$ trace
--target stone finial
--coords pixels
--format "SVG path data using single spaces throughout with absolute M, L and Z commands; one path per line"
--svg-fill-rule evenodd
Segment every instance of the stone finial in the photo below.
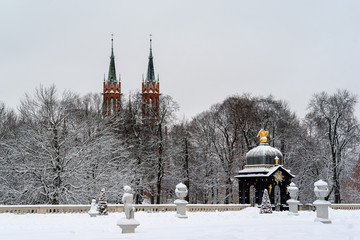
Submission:
M 187 196 L 188 192 L 187 186 L 182 183 L 178 183 L 180 184 L 176 185 L 175 193 L 177 197 L 181 200 L 185 200 L 183 199 Z
M 315 221 L 319 221 L 323 223 L 329 223 L 333 222 L 329 219 L 328 209 L 331 204 L 327 201 L 325 199 L 329 192 L 328 188 L 328 184 L 324 181 L 320 180 L 314 183 L 314 190 L 315 194 L 318 199 L 313 204 L 316 208 L 316 217 Z
M 289 215 L 293 215 L 297 216 L 298 214 L 298 207 L 299 201 L 297 200 L 298 194 L 299 189 L 296 187 L 295 183 L 291 183 L 289 187 L 288 186 L 288 191 L 290 195 L 291 199 L 287 200 L 287 202 L 289 206 Z
M 291 199 L 296 200 L 297 200 L 298 194 L 299 189 L 296 187 L 295 183 L 292 182 L 288 188 L 288 191 L 290 195 Z
M 329 191 L 328 189 L 328 185 L 325 181 L 321 180 L 318 180 L 318 181 L 314 183 L 314 191 L 317 198 L 318 196 L 319 200 L 324 200 L 326 196 L 327 196 Z

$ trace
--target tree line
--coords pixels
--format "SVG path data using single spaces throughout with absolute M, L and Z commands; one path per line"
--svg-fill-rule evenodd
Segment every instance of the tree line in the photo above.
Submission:
M 103 116 L 101 95 L 97 94 L 78 95 L 69 91 L 58 94 L 55 85 L 47 88 L 40 86 L 33 95 L 26 95 L 19 105 L 17 113 L 0 103 L 0 204 L 89 204 L 105 187 L 109 203 L 120 203 L 123 185 L 131 185 L 134 190 L 135 203 L 169 203 L 175 199 L 174 189 L 177 183 L 182 182 L 189 187 L 188 202 L 193 203 L 238 203 L 238 185 L 234 175 L 245 166 L 245 156 L 248 151 L 258 145 L 257 132 L 263 128 L 270 132 L 268 137 L 270 145 L 279 149 L 284 154 L 284 167 L 291 170 L 296 176 L 294 180 L 300 190 L 300 201 L 309 202 L 314 201 L 313 184 L 319 178 L 327 181 L 330 186 L 329 199 L 335 202 L 360 202 L 360 193 L 359 124 L 355 116 L 356 96 L 346 90 L 338 90 L 332 94 L 324 92 L 315 94 L 309 101 L 308 112 L 304 119 L 300 119 L 290 109 L 286 102 L 272 97 L 256 97 L 249 94 L 231 96 L 189 120 L 176 120 L 177 103 L 169 96 L 161 94 L 159 110 L 146 116 L 142 114 L 142 98 L 138 93 L 123 97 L 122 108 L 118 113 L 111 116 Z

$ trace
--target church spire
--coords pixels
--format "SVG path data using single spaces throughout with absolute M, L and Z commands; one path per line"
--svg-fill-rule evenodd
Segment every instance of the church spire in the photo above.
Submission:
M 152 53 L 152 36 L 150 33 L 150 53 L 149 58 L 153 58 Z
M 108 77 L 108 81 L 112 83 L 115 81 L 117 81 L 116 76 L 115 63 L 115 59 L 113 49 L 113 35 L 112 33 L 111 44 L 111 50 L 110 63 Z
M 154 65 L 153 63 L 152 46 L 152 36 L 150 33 L 150 52 L 149 56 L 148 69 L 147 74 L 146 81 L 151 83 L 155 81 Z

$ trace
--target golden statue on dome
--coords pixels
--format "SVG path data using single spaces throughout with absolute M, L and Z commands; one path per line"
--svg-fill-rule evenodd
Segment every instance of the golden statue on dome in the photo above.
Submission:
M 266 143 L 267 141 L 267 137 L 269 133 L 270 132 L 263 130 L 265 129 L 261 129 L 258 134 L 257 137 L 261 136 L 260 137 L 260 142 L 262 143 Z

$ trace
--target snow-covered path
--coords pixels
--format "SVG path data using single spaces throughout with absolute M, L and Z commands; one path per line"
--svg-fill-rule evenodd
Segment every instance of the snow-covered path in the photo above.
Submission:
M 241 211 L 234 212 L 194 213 L 188 213 L 189 219 L 177 219 L 174 212 L 156 213 L 137 212 L 135 218 L 141 223 L 134 234 L 121 234 L 121 230 L 116 224 L 117 220 L 124 217 L 124 213 L 113 213 L 107 216 L 91 218 L 86 214 L 38 214 L 26 215 L 0 214 L 0 240 L 24 239 L 41 240 L 62 240 L 123 239 L 142 240 L 146 239 L 167 240 L 203 240 L 229 240 L 237 239 L 256 240 L 290 240 L 360 240 L 360 211 L 330 210 L 330 217 L 334 223 L 326 224 L 314 222 L 315 212 L 300 211 L 300 216 L 290 216 L 285 212 L 277 212 L 267 215 L 259 215 L 259 209 L 248 208 Z

